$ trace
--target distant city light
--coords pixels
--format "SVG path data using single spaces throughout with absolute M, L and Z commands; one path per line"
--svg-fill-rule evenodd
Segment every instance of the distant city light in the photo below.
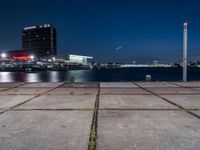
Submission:
M 43 24 L 45 25 L 41 25 L 38 27 L 43 28 L 51 27 L 51 25 L 49 24 Z
M 33 59 L 36 57 L 32 55 L 31 54 L 30 58 Z
M 187 26 L 188 25 L 186 21 L 184 24 L 184 26 Z
M 55 57 L 52 58 L 54 62 L 56 59 Z
M 7 57 L 6 53 L 2 53 L 1 56 L 2 58 L 6 58 Z

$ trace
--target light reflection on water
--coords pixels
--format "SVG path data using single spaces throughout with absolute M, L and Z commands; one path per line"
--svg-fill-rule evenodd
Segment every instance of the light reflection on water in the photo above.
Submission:
M 90 72 L 90 70 L 69 70 L 71 71 L 61 72 L 57 71 L 39 72 L 0 72 L 0 82 L 62 82 L 68 79 L 72 76 L 74 77 L 76 82 L 86 82 L 90 80 L 88 79 L 92 79 Z
M 94 80 L 93 79 L 92 75 L 91 70 L 72 70 L 68 72 L 68 79 L 71 75 L 72 76 L 74 77 L 76 82 L 86 82 Z
M 24 80 L 26 81 L 24 82 L 41 82 L 42 80 L 40 74 L 36 73 L 27 73 Z
M 0 82 L 15 82 L 14 77 L 14 73 L 12 72 L 0 72 Z
M 155 81 L 178 81 L 182 80 L 182 68 L 177 68 L 174 67 L 170 68 L 131 68 L 109 69 L 80 70 L 60 71 L 34 72 L 0 72 L 0 82 L 62 82 L 68 79 L 72 76 L 74 77 L 76 83 L 77 82 L 101 82 L 106 81 L 104 82 L 111 81 L 143 81 L 145 80 L 145 76 L 148 74 L 152 75 L 152 80 Z M 188 68 L 188 80 L 200 80 L 200 68 Z
M 55 71 L 53 71 L 48 74 L 49 76 L 48 75 L 49 82 L 60 82 L 59 77 L 59 72 Z

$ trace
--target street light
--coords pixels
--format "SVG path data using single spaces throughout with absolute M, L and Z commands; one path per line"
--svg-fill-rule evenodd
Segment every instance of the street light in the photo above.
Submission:
M 6 53 L 2 53 L 1 56 L 2 58 L 6 58 L 7 56 L 7 54 Z
M 36 57 L 32 55 L 30 57 L 32 60 Z
M 184 24 L 184 30 L 183 45 L 183 81 L 186 82 L 187 80 L 187 56 L 188 42 L 188 25 L 186 21 Z

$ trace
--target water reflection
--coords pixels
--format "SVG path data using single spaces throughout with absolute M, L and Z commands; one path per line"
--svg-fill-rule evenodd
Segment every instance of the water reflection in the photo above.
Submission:
M 93 75 L 91 71 L 92 70 L 73 70 L 69 71 L 67 75 L 69 79 L 70 76 L 73 76 L 75 78 L 75 82 L 88 82 L 93 80 Z
M 24 80 L 26 81 L 24 82 L 41 82 L 42 81 L 41 76 L 39 73 L 26 73 L 25 75 L 26 75 Z
M 25 72 L 0 72 L 0 82 L 62 82 L 68 79 L 72 76 L 74 77 L 76 83 L 77 82 L 91 82 L 122 81 L 144 81 L 145 77 L 148 73 L 152 75 L 152 80 L 157 81 L 180 81 L 182 78 L 182 68 L 122 68 L 120 69 L 108 69 L 80 70 L 60 71 L 62 72 L 56 71 L 32 72 L 31 73 Z M 200 80 L 200 68 L 188 68 L 188 79 L 191 80 Z
M 52 71 L 50 72 L 49 72 L 48 76 L 49 82 L 60 82 L 60 76 L 59 78 L 60 73 L 57 71 Z
M 14 80 L 15 76 L 13 74 L 15 73 L 9 72 L 0 72 L 0 82 L 15 82 L 15 78 Z

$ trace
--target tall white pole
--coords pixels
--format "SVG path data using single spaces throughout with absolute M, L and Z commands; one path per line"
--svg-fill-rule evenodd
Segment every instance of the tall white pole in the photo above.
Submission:
M 188 36 L 187 38 L 188 34 L 188 24 L 186 23 L 184 23 L 184 35 L 183 42 L 184 40 L 183 45 L 183 81 L 186 82 L 187 80 L 187 54 L 188 40 Z

